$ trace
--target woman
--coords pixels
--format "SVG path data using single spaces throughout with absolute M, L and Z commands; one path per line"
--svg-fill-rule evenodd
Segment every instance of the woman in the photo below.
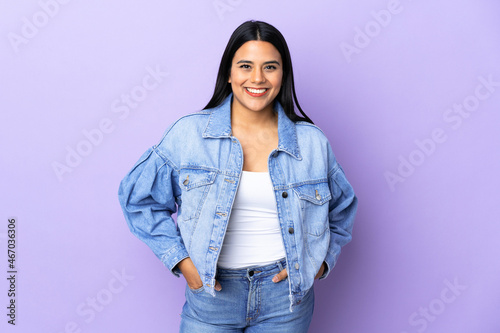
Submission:
M 166 131 L 160 143 L 147 150 L 120 184 L 119 197 L 130 230 L 150 247 L 157 256 L 176 276 L 183 275 L 187 282 L 186 299 L 182 314 L 181 332 L 307 332 L 312 316 L 314 304 L 314 278 L 325 279 L 336 262 L 342 246 L 350 241 L 357 200 L 325 136 L 301 110 L 295 94 L 291 58 L 284 38 L 276 28 L 264 22 L 248 21 L 239 26 L 232 35 L 221 60 L 214 95 L 204 110 L 180 118 Z M 177 211 L 177 225 L 170 216 Z M 304 117 L 294 113 L 297 108 Z

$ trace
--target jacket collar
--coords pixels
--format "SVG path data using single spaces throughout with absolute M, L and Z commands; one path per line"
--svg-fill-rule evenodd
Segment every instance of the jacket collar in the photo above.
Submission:
M 212 109 L 207 125 L 202 135 L 205 138 L 231 138 L 231 112 L 232 92 L 220 105 Z M 273 108 L 278 114 L 278 133 L 279 141 L 277 150 L 286 152 L 298 160 L 302 159 L 298 145 L 295 124 L 288 117 L 285 113 L 279 101 L 275 100 Z

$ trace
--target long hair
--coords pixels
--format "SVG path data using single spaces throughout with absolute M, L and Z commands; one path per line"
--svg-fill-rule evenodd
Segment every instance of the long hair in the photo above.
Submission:
M 292 65 L 290 53 L 286 42 L 282 34 L 273 26 L 264 22 L 251 20 L 243 23 L 234 31 L 229 40 L 221 60 L 213 96 L 204 109 L 212 108 L 221 104 L 224 100 L 233 91 L 227 81 L 229 77 L 233 58 L 236 51 L 245 43 L 249 41 L 263 41 L 271 43 L 279 52 L 282 58 L 283 64 L 283 69 L 282 86 L 276 98 L 282 106 L 287 116 L 293 121 L 306 121 L 313 124 L 311 119 L 304 113 L 300 106 L 296 96 L 294 82 Z M 303 117 L 296 114 L 295 109 L 299 110 Z

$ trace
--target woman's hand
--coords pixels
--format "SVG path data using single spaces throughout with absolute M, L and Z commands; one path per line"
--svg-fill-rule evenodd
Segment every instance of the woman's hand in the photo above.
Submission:
M 182 273 L 190 289 L 198 289 L 202 287 L 203 283 L 195 266 L 191 259 L 189 257 L 184 259 L 178 263 L 178 267 Z
M 287 271 L 288 270 L 284 269 L 283 270 L 273 277 L 272 281 L 276 283 L 281 281 L 285 279 L 288 276 Z M 315 279 L 319 279 L 323 274 L 325 269 L 325 263 L 323 262 L 318 272 L 315 277 Z
M 273 277 L 272 281 L 275 283 L 279 282 L 283 280 L 288 276 L 286 268 L 282 270 L 277 274 Z
M 315 277 L 315 279 L 319 279 L 323 274 L 325 270 L 325 264 L 326 266 L 325 262 L 323 262 L 318 272 Z
M 182 273 L 187 283 L 189 288 L 194 290 L 202 287 L 203 283 L 199 274 L 192 260 L 189 257 L 184 259 L 178 263 L 178 267 Z M 215 290 L 219 291 L 222 289 L 220 283 L 216 280 Z

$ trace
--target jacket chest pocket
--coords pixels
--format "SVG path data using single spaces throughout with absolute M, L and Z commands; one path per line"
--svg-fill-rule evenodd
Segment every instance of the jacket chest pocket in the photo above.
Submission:
M 209 191 L 216 178 L 217 172 L 203 169 L 196 169 L 182 168 L 179 173 L 179 185 L 182 190 L 181 201 L 181 205 L 178 212 L 178 217 L 183 221 L 192 220 L 190 219 L 198 218 Z
M 332 197 L 329 189 L 328 182 L 322 182 L 311 184 L 307 184 L 295 187 L 294 190 L 299 199 L 302 216 L 302 221 L 305 232 L 311 235 L 317 236 L 321 236 L 329 227 L 328 215 L 329 209 L 328 203 Z

